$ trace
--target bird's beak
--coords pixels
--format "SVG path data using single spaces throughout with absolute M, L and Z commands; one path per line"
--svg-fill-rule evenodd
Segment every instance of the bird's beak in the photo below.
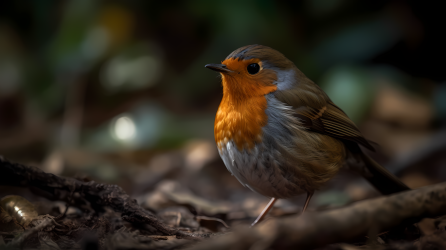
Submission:
M 228 69 L 226 66 L 227 65 L 221 64 L 209 64 L 205 65 L 205 67 L 218 72 L 223 73 L 230 73 L 234 71 Z

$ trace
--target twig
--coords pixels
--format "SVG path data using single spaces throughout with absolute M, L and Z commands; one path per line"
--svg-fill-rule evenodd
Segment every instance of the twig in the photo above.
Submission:
M 125 193 L 119 186 L 115 185 L 98 184 L 93 181 L 89 182 L 83 182 L 75 179 L 57 176 L 53 174 L 46 173 L 37 168 L 10 162 L 0 157 L 0 185 L 21 186 L 34 187 L 52 195 L 57 199 L 66 201 L 70 201 L 71 192 L 79 193 L 82 198 L 90 203 L 91 207 L 98 211 L 107 206 L 111 208 L 116 212 L 121 213 L 123 219 L 132 223 L 147 224 L 155 228 L 164 235 L 175 235 L 179 238 L 190 239 L 199 239 L 209 237 L 208 235 L 201 235 L 184 232 L 166 225 L 160 221 L 157 217 L 137 204 L 137 201 Z
M 446 213 L 446 183 L 438 184 L 392 195 L 358 202 L 345 207 L 322 212 L 310 212 L 297 216 L 269 220 L 252 229 L 245 227 L 240 227 L 232 233 L 224 235 L 211 241 L 202 241 L 190 249 L 253 249 L 261 244 L 262 249 L 276 248 L 311 249 L 329 244 L 348 241 L 367 234 L 372 227 L 377 232 L 389 229 L 398 225 L 409 225 L 419 221 L 424 218 L 438 216 Z
M 222 220 L 218 218 L 209 217 L 205 216 L 196 216 L 195 218 L 199 220 L 207 220 L 216 221 L 222 223 L 224 227 L 229 228 L 229 226 Z
M 69 208 L 69 205 L 67 201 L 65 209 L 63 213 L 57 217 L 56 216 L 56 220 L 58 220 L 63 219 L 66 215 L 67 212 Z
M 66 206 L 64 212 L 60 215 L 57 217 L 56 216 L 56 220 L 59 220 L 65 217 L 67 212 L 68 212 L 69 206 L 70 208 L 70 203 L 72 202 L 73 194 L 74 194 L 74 190 L 73 189 L 70 193 L 70 197 L 69 195 L 68 200 L 66 203 Z
M 40 224 L 26 231 L 22 234 L 14 239 L 6 245 L 6 248 L 9 249 L 13 249 L 14 247 L 18 247 L 22 244 L 23 244 L 26 239 L 31 235 L 52 224 L 52 220 L 48 219 L 44 219 Z

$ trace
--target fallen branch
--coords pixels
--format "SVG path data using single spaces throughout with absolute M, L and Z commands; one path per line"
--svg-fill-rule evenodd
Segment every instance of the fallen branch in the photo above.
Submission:
M 303 215 L 269 220 L 252 229 L 240 227 L 231 233 L 196 244 L 191 249 L 266 249 L 275 248 L 309 249 L 339 242 L 345 242 L 359 237 L 389 229 L 396 226 L 409 225 L 427 217 L 433 217 L 446 214 L 446 182 L 435 185 L 383 197 L 358 202 L 345 207 L 322 212 L 309 212 Z
M 77 202 L 78 205 L 83 203 L 88 204 L 97 211 L 101 211 L 105 207 L 110 207 L 116 212 L 121 213 L 122 218 L 128 222 L 149 225 L 156 229 L 164 235 L 174 235 L 179 238 L 188 239 L 199 239 L 209 236 L 188 233 L 171 227 L 164 224 L 153 214 L 138 205 L 136 200 L 131 198 L 117 185 L 98 184 L 93 181 L 87 182 L 83 182 L 75 179 L 57 176 L 49 173 L 46 173 L 37 168 L 10 162 L 0 157 L 0 185 L 19 186 L 31 187 L 47 194 L 51 195 L 53 199 L 62 200 L 71 203 Z

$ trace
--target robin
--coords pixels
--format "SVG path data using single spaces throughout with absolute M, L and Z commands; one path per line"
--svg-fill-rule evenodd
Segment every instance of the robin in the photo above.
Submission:
M 249 45 L 233 51 L 221 64 L 208 64 L 204 66 L 220 73 L 222 78 L 223 96 L 215 118 L 214 134 L 219 153 L 227 169 L 246 187 L 272 199 L 251 226 L 259 222 L 264 217 L 279 198 L 289 198 L 305 192 L 307 196 L 302 213 L 306 209 L 314 192 L 334 176 L 342 166 L 357 170 L 376 188 L 383 194 L 389 194 L 410 189 L 406 185 L 380 165 L 363 153 L 359 145 L 373 151 L 373 147 L 362 135 L 356 126 L 340 108 L 334 104 L 323 90 L 303 74 L 294 64 L 278 51 L 266 46 L 258 45 Z

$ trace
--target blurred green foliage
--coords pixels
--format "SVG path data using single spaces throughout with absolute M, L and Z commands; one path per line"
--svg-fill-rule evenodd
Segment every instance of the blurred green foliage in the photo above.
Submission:
M 51 138 L 50 147 L 65 146 L 84 146 L 92 149 L 110 151 L 126 148 L 134 149 L 141 148 L 174 147 L 191 138 L 213 138 L 213 118 L 222 94 L 218 75 L 203 68 L 206 63 L 218 63 L 236 48 L 249 44 L 264 44 L 281 51 L 322 88 L 358 123 L 367 115 L 377 90 L 377 78 L 384 78 L 427 99 L 435 98 L 438 119 L 442 121 L 445 111 L 444 72 L 437 59 L 444 61 L 444 40 L 441 36 L 438 6 L 408 1 L 372 1 L 330 0 L 282 1 L 263 0 L 253 1 L 205 1 L 201 0 L 168 2 L 158 1 L 100 1 L 78 0 L 46 1 L 3 1 L 0 5 L 0 134 L 13 129 L 44 124 L 52 129 L 44 131 L 45 136 Z M 124 137 L 116 137 L 116 120 L 125 116 L 124 129 L 130 129 Z M 434 85 L 425 85 L 427 79 Z

